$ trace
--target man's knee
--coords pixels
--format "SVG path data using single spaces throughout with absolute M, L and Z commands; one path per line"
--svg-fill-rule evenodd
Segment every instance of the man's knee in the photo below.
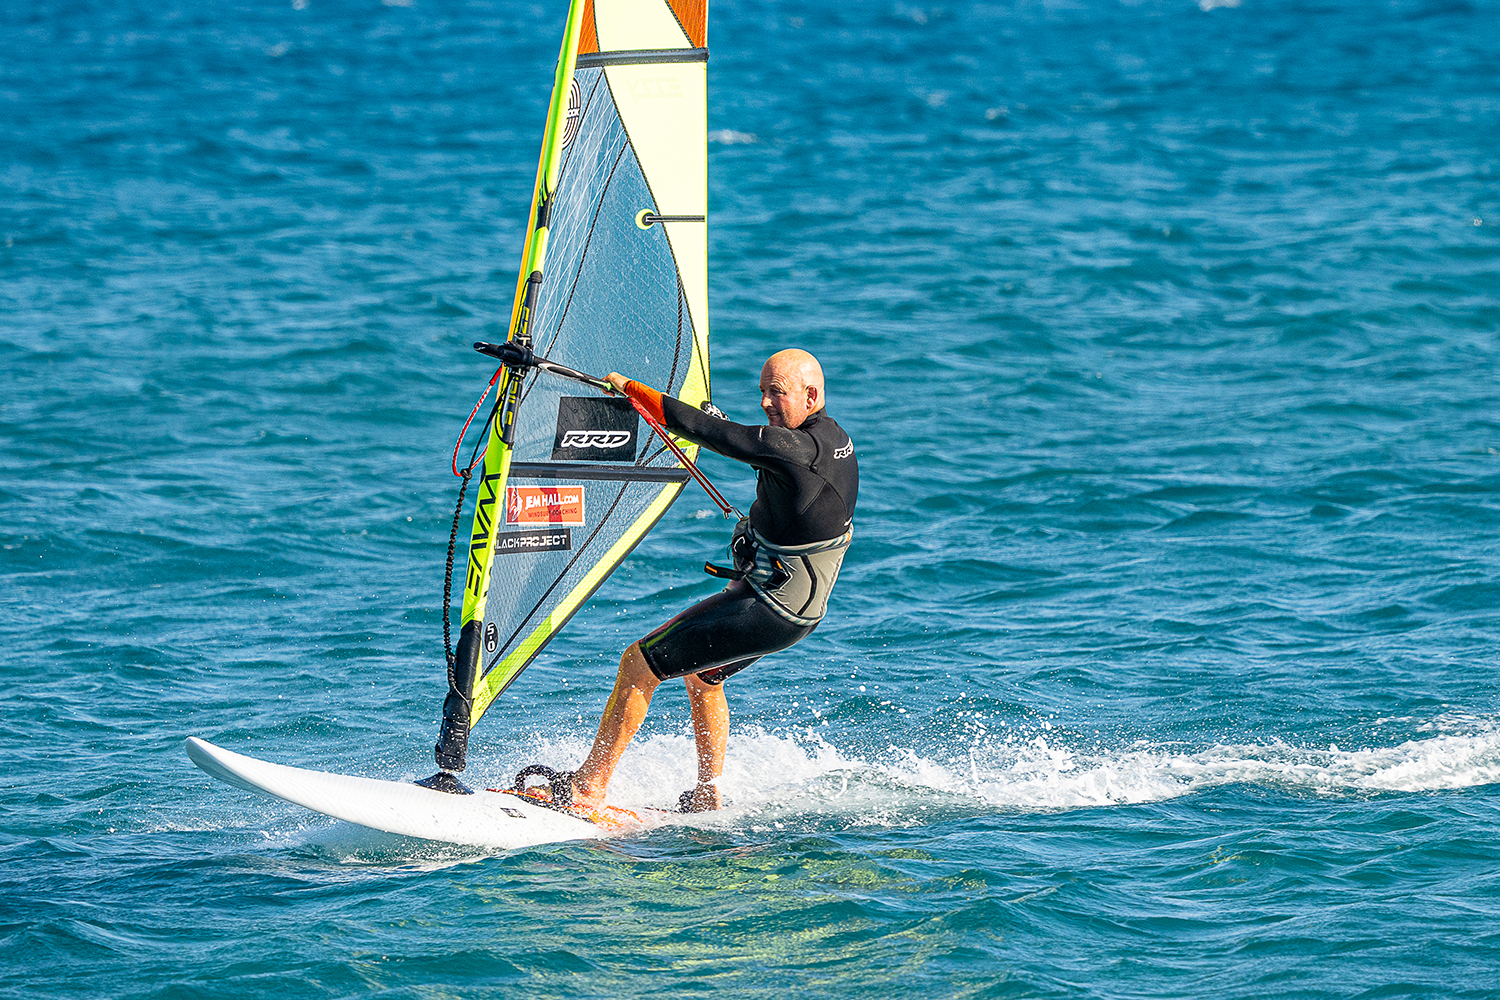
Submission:
M 708 696 L 723 696 L 723 688 L 721 684 L 711 684 L 705 681 L 695 674 L 687 674 L 683 678 L 690 697 L 698 699 Z
M 660 682 L 648 663 L 637 641 L 626 649 L 622 655 L 617 676 L 620 681 L 628 683 L 634 686 L 653 690 Z

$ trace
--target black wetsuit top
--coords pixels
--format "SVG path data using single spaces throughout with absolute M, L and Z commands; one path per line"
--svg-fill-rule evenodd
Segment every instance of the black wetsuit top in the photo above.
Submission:
M 790 647 L 815 629 L 847 545 L 858 492 L 858 467 L 851 439 L 833 419 L 818 411 L 796 429 L 738 424 L 691 407 L 668 395 L 660 398 L 666 428 L 721 455 L 749 464 L 758 470 L 757 498 L 748 516 L 755 533 L 773 546 L 804 546 L 819 542 L 835 543 L 822 557 L 823 580 L 797 590 L 796 607 L 775 609 L 786 592 L 755 587 L 748 578 L 734 581 L 724 590 L 693 605 L 639 641 L 640 648 L 650 669 L 661 680 L 693 674 L 706 683 L 717 685 L 767 654 Z M 816 564 L 800 559 L 809 571 Z M 785 585 L 795 590 L 797 580 Z M 808 576 L 796 578 L 807 585 Z
M 664 394 L 661 405 L 667 428 L 725 457 L 747 463 L 758 470 L 757 496 L 749 515 L 752 527 L 766 540 L 777 545 L 798 545 L 833 539 L 850 530 L 858 493 L 858 465 L 850 436 L 821 410 L 809 416 L 798 429 L 740 424 L 706 413 Z

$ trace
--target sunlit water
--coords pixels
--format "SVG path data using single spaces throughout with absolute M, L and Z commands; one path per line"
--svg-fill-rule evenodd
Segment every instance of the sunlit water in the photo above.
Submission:
M 467 344 L 503 338 L 563 4 L 312 1 L 190 5 L 9 5 L 0 21 L 0 607 L 1 996 L 174 998 L 729 995 L 1160 998 L 1500 997 L 1500 732 L 1495 650 L 1500 616 L 1500 146 L 1500 6 L 1481 3 L 714 4 L 710 14 L 711 225 L 715 400 L 737 419 L 756 419 L 755 373 L 770 350 L 798 343 L 824 360 L 833 412 L 857 441 L 864 478 L 855 540 L 827 621 L 807 642 L 733 679 L 727 809 L 612 841 L 495 854 L 372 833 L 211 781 L 185 759 L 186 734 L 281 762 L 400 780 L 428 774 L 442 694 L 441 571 L 455 491 L 446 452 L 489 373 Z M 621 647 L 716 585 L 697 571 L 729 529 L 696 491 L 684 499 L 476 730 L 467 781 L 496 785 L 533 760 L 571 767 L 584 753 Z M 681 688 L 664 687 L 612 790 L 623 805 L 666 805 L 692 780 L 692 752 Z M 742 469 L 708 458 L 706 469 L 742 503 L 752 486 Z

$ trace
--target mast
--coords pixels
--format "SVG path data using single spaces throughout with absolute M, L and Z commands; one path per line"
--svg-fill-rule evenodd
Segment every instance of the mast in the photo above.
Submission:
M 622 369 L 696 406 L 709 395 L 707 293 L 706 0 L 572 0 L 557 65 L 509 328 L 509 341 L 585 371 Z M 689 476 L 673 454 L 652 444 L 627 402 L 517 368 L 505 368 L 479 485 L 468 553 L 462 620 L 435 755 L 444 773 L 465 769 L 469 732 L 490 704 L 517 677 L 664 514 Z M 440 773 L 434 787 L 461 784 Z

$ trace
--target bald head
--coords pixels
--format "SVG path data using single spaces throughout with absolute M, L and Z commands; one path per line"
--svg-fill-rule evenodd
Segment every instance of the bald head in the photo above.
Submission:
M 770 425 L 791 428 L 800 427 L 810 415 L 824 409 L 824 379 L 821 367 L 814 356 L 800 349 L 788 349 L 776 353 L 767 360 L 762 370 L 760 384 L 762 395 L 761 404 Z

